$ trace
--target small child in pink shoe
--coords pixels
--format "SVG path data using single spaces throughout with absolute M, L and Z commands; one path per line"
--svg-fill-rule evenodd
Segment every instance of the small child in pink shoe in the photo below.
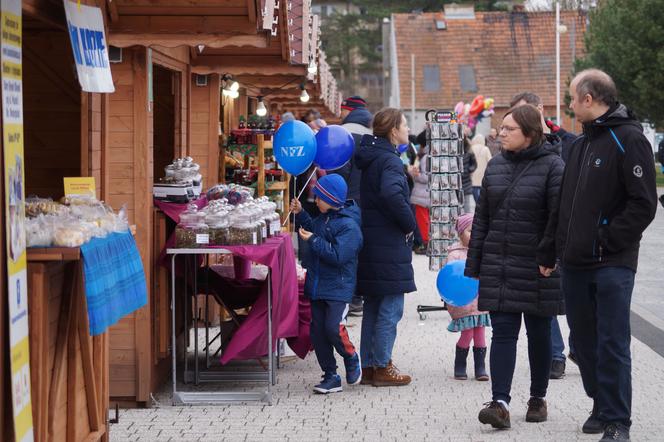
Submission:
M 473 350 L 475 374 L 475 379 L 482 381 L 490 380 L 484 364 L 487 350 L 485 335 L 485 327 L 491 326 L 489 312 L 482 312 L 478 310 L 478 299 L 476 296 L 472 302 L 465 306 L 455 307 L 448 304 L 447 308 L 452 320 L 447 330 L 451 332 L 462 332 L 457 344 L 454 368 L 454 379 L 467 380 L 466 363 L 471 341 L 474 345 Z M 446 263 L 457 260 L 466 260 L 473 222 L 473 214 L 467 213 L 459 217 L 456 224 L 456 228 L 460 241 L 449 247 Z

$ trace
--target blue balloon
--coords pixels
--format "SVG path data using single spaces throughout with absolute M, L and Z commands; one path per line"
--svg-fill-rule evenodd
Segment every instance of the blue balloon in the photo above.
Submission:
M 299 175 L 306 171 L 311 165 L 316 155 L 317 148 L 316 139 L 314 133 L 308 125 L 303 122 L 295 120 L 291 120 L 281 125 L 275 134 L 273 140 L 273 151 L 277 161 L 284 170 L 293 175 Z
M 350 132 L 346 129 L 338 125 L 331 125 L 323 128 L 316 134 L 317 147 L 317 151 L 314 163 L 324 170 L 332 170 L 340 168 L 349 161 L 353 153 L 355 146 L 354 140 Z
M 402 154 L 408 150 L 409 144 L 401 144 L 397 146 L 397 150 L 399 154 Z
M 440 270 L 437 279 L 437 288 L 441 297 L 446 303 L 456 307 L 460 307 L 470 304 L 478 294 L 479 281 L 464 276 L 464 272 L 466 260 L 457 260 L 448 263 Z

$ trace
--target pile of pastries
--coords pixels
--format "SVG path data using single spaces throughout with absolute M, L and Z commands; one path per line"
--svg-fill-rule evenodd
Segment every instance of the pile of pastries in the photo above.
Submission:
M 112 208 L 103 202 L 91 197 L 65 197 L 58 202 L 43 198 L 27 198 L 26 203 L 26 230 L 28 247 L 47 247 L 51 246 L 66 247 L 78 247 L 97 237 L 104 237 L 113 232 L 125 232 L 129 229 L 125 207 L 116 214 Z

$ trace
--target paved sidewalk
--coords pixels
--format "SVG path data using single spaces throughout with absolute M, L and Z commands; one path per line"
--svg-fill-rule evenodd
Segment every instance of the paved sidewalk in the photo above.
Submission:
M 413 256 L 419 293 L 407 295 L 407 303 L 393 355 L 397 366 L 414 377 L 411 386 L 394 388 L 376 388 L 369 386 L 344 387 L 344 392 L 327 396 L 311 394 L 311 386 L 319 379 L 320 371 L 312 353 L 306 359 L 289 362 L 279 371 L 273 406 L 259 405 L 240 405 L 207 407 L 172 407 L 167 389 L 156 397 L 161 406 L 149 409 L 121 410 L 120 423 L 111 426 L 111 440 L 118 441 L 244 441 L 328 441 L 351 440 L 384 441 L 388 440 L 475 441 L 596 441 L 600 437 L 583 435 L 580 428 L 591 407 L 591 402 L 583 392 L 577 367 L 568 362 L 566 379 L 551 381 L 547 399 L 549 404 L 549 421 L 541 424 L 525 423 L 525 416 L 529 379 L 525 334 L 522 329 L 512 395 L 512 430 L 496 431 L 480 424 L 476 417 L 483 403 L 490 399 L 490 382 L 456 381 L 452 378 L 454 347 L 458 335 L 445 331 L 450 318 L 446 311 L 429 313 L 426 320 L 420 321 L 415 310 L 417 304 L 440 304 L 435 288 L 435 273 L 427 271 L 427 257 Z M 660 401 L 664 396 L 664 359 L 636 339 L 632 341 L 634 387 L 632 441 L 662 440 L 664 429 Z M 351 318 L 350 338 L 359 346 L 360 318 Z M 566 324 L 563 318 L 560 323 L 566 340 Z

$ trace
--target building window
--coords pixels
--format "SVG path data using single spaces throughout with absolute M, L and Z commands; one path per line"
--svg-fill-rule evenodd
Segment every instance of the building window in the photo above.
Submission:
M 459 77 L 462 91 L 467 92 L 477 92 L 477 87 L 474 69 L 472 65 L 461 65 L 458 67 L 459 73 Z
M 424 65 L 424 91 L 429 92 L 436 92 L 440 90 L 440 70 L 439 65 Z

